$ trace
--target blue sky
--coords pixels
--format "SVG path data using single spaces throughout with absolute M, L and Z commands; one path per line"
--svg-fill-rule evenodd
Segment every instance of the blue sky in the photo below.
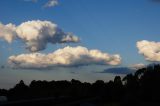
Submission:
M 96 49 L 112 54 L 119 54 L 122 58 L 121 66 L 125 67 L 129 65 L 140 63 L 148 64 L 149 62 L 145 60 L 144 56 L 139 54 L 136 46 L 136 42 L 143 40 L 154 41 L 158 42 L 160 38 L 160 29 L 159 31 L 160 25 L 160 3 L 156 2 L 151 2 L 151 0 L 58 0 L 59 4 L 55 7 L 45 8 L 43 6 L 48 0 L 40 0 L 35 3 L 31 2 L 27 2 L 23 0 L 0 0 L 0 22 L 4 24 L 13 23 L 17 25 L 30 20 L 47 20 L 55 23 L 66 32 L 72 32 L 80 38 L 82 42 L 75 44 L 64 44 L 66 45 L 75 46 L 80 45 L 88 48 L 89 49 Z M 18 45 L 25 45 L 20 41 L 14 41 L 11 45 L 0 39 L 0 64 L 2 65 L 7 64 L 7 58 L 12 55 L 26 53 L 28 53 L 28 51 Z M 60 44 L 53 45 L 48 43 L 46 50 L 40 51 L 42 53 L 48 53 L 52 52 L 57 49 L 65 46 Z

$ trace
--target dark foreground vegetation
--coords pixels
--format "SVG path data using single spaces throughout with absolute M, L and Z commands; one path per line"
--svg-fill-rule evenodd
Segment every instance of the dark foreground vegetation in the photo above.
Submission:
M 94 83 L 89 83 L 85 82 L 83 83 L 77 80 L 73 79 L 70 81 L 37 81 L 33 80 L 29 85 L 26 85 L 22 80 L 12 88 L 8 90 L 2 89 L 0 89 L 0 93 L 1 97 L 2 95 L 7 97 L 10 104 L 13 104 L 20 103 L 16 101 L 24 102 L 23 106 L 25 105 L 30 106 L 31 104 L 27 105 L 28 101 L 33 104 L 35 105 L 35 103 L 41 103 L 37 105 L 39 106 L 43 105 L 43 102 L 47 102 L 44 106 L 55 106 L 53 105 L 64 106 L 77 105 L 77 106 L 81 104 L 82 102 L 85 103 L 91 103 L 95 104 L 93 106 L 97 105 L 98 106 L 114 106 L 135 105 L 133 106 L 140 105 L 144 105 L 149 106 L 153 105 L 156 106 L 160 105 L 160 65 L 153 65 L 138 70 L 133 74 L 129 74 L 124 77 L 122 80 L 120 76 L 115 77 L 114 81 L 105 82 L 101 80 L 98 80 Z M 10 105 L 8 104 L 2 103 L 1 105 Z M 86 106 L 91 106 L 89 105 L 83 105 Z

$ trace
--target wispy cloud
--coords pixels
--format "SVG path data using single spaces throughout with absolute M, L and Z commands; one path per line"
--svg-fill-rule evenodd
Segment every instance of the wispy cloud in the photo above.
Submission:
M 57 6 L 59 4 L 58 0 L 49 0 L 42 6 L 46 8 L 53 7 Z M 23 0 L 27 2 L 31 2 L 35 3 L 41 0 Z
M 58 0 L 50 0 L 43 6 L 46 7 L 53 7 L 58 5 Z

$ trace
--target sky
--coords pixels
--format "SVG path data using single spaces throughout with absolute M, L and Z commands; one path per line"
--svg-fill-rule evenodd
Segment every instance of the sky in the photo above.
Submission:
M 160 1 L 156 0 L 0 0 L 0 67 L 1 65 L 0 74 L 0 88 L 7 88 L 11 87 L 20 80 L 22 79 L 27 83 L 34 79 L 39 80 L 69 80 L 73 78 L 83 81 L 87 81 L 92 82 L 99 79 L 107 81 L 113 79 L 115 75 L 119 75 L 124 76 L 125 74 L 106 73 L 107 68 L 126 67 L 130 69 L 136 69 L 140 67 L 144 67 L 145 65 L 160 61 L 160 41 L 159 43 L 160 35 Z

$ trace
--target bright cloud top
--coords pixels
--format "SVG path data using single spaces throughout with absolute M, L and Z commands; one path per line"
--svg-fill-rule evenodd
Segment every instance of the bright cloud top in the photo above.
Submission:
M 8 60 L 9 64 L 13 67 L 18 68 L 45 68 L 57 66 L 78 66 L 94 64 L 109 65 L 117 65 L 121 63 L 121 58 L 118 54 L 112 55 L 110 55 L 106 53 L 102 53 L 101 51 L 97 50 L 88 50 L 87 48 L 79 46 L 75 47 L 70 47 L 68 46 L 62 49 L 59 49 L 52 53 L 48 54 L 35 53 L 27 54 L 23 54 L 16 56 L 10 56 Z
M 2 38 L 11 43 L 16 37 L 19 38 L 25 42 L 26 46 L 26 48 L 30 51 L 34 52 L 42 50 L 46 48 L 47 43 L 53 43 L 51 44 L 60 43 L 77 42 L 79 42 L 79 38 L 71 33 L 65 32 L 56 25 L 58 24 L 55 24 L 49 21 L 45 21 L 35 20 L 33 21 L 28 21 L 23 23 L 18 26 L 16 26 L 12 24 L 8 24 L 6 25 L 0 24 L 0 38 Z
M 151 61 L 160 61 L 160 42 L 156 42 L 152 41 L 142 40 L 143 41 L 138 41 L 137 43 L 137 47 L 139 51 L 140 54 L 144 55 L 145 59 Z

